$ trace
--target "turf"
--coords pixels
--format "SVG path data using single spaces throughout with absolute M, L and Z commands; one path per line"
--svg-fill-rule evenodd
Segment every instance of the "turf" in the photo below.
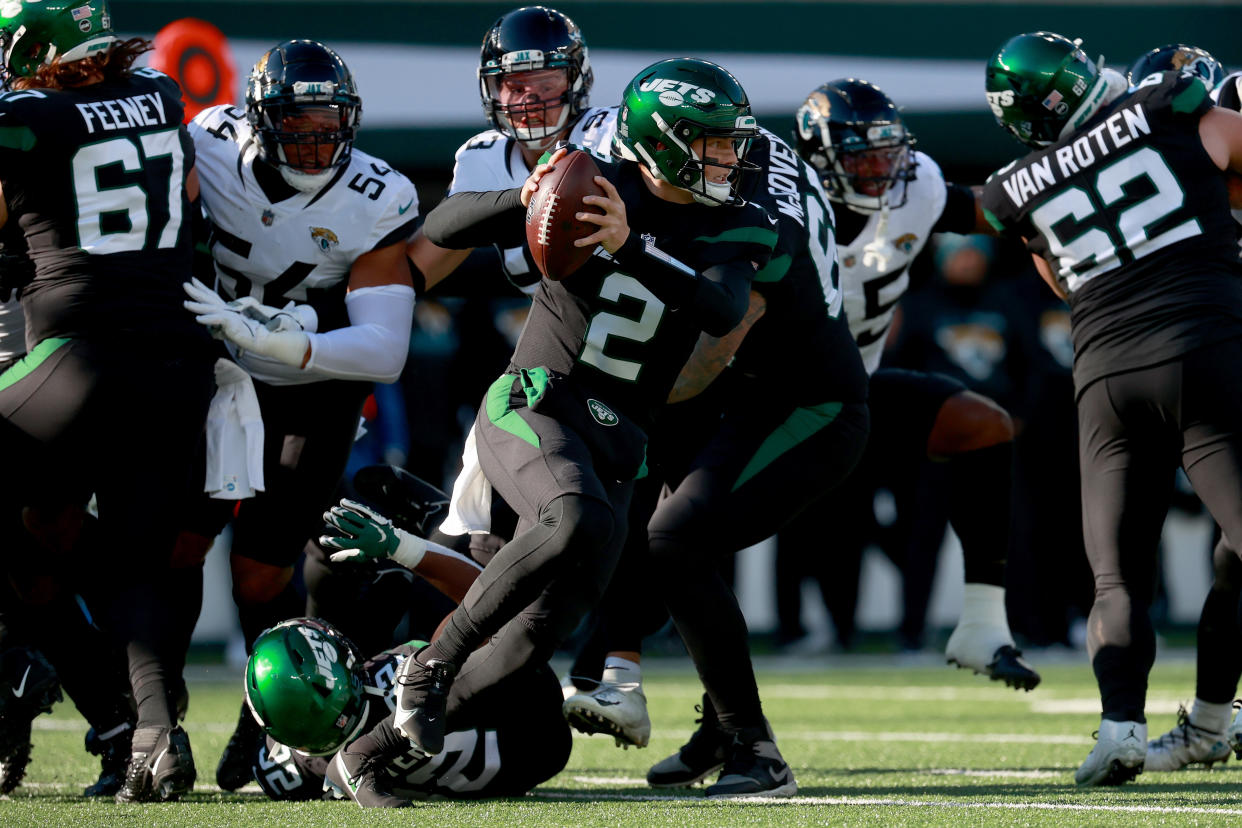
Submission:
M 36 721 L 34 757 L 24 786 L 0 804 L 0 826 L 180 825 L 344 826 L 430 824 L 440 828 L 470 825 L 576 826 L 859 825 L 1235 825 L 1242 822 L 1242 763 L 1142 777 L 1121 789 L 1077 791 L 1071 775 L 1092 746 L 1091 734 L 1098 722 L 1098 696 L 1084 656 L 1041 665 L 1045 681 L 1036 691 L 1022 695 L 961 671 L 930 663 L 883 658 L 759 662 L 759 677 L 767 714 L 801 787 L 796 799 L 735 803 L 707 802 L 699 789 L 654 792 L 642 781 L 649 765 L 675 750 L 691 732 L 698 687 L 685 661 L 654 664 L 646 682 L 654 728 L 650 749 L 622 751 L 602 736 L 577 738 L 567 770 L 524 799 L 465 803 L 420 803 L 414 812 L 365 813 L 348 803 L 281 804 L 267 801 L 256 789 L 223 795 L 211 785 L 215 763 L 235 720 L 239 699 L 236 682 L 212 680 L 213 671 L 196 671 L 188 722 L 201 776 L 195 793 L 178 804 L 128 806 L 82 801 L 76 794 L 93 779 L 98 766 L 81 748 L 85 724 L 68 703 Z M 1173 726 L 1178 702 L 1193 696 L 1193 663 L 1185 659 L 1162 659 L 1152 674 L 1148 724 L 1153 737 Z

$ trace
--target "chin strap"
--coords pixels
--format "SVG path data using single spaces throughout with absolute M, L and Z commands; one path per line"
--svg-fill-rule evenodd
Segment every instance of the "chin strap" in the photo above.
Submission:
M 293 188 L 306 193 L 315 192 L 330 180 L 335 168 L 330 168 L 319 173 L 308 173 L 296 170 L 284 164 L 275 165 L 283 180 Z

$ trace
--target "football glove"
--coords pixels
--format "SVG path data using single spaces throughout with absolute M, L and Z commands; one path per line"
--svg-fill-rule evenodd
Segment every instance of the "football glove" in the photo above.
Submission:
M 278 310 L 279 316 L 273 318 L 264 311 L 273 309 L 253 300 L 238 300 L 234 303 L 226 303 L 216 292 L 194 279 L 182 285 L 190 299 L 183 303 L 184 307 L 196 315 L 196 321 L 206 326 L 216 338 L 230 341 L 243 352 L 252 352 L 301 369 L 305 361 L 309 339 L 296 315 Z
M 335 562 L 353 561 L 362 562 L 389 559 L 411 570 L 417 567 L 425 555 L 427 544 L 424 540 L 397 527 L 386 517 L 355 501 L 344 499 L 323 514 L 329 533 L 319 537 L 319 544 L 331 552 L 330 559 Z

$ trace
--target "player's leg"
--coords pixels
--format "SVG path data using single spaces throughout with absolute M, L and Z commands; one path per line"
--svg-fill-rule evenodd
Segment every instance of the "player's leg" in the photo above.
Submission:
M 1237 367 L 1233 361 L 1242 356 L 1242 348 L 1232 341 L 1198 351 L 1184 358 L 1183 425 L 1183 464 L 1196 490 L 1222 528 L 1222 536 L 1213 553 L 1214 580 L 1203 606 L 1198 631 L 1196 696 L 1191 711 L 1179 717 L 1178 726 L 1149 745 L 1146 769 L 1173 770 L 1191 763 L 1224 761 L 1230 753 L 1229 736 L 1232 703 L 1242 669 L 1242 635 L 1238 623 L 1239 597 L 1242 593 L 1242 564 L 1234 550 L 1242 533 L 1242 435 L 1237 424 L 1242 416 L 1242 395 L 1237 388 Z
M 863 451 L 868 428 L 866 405 L 833 403 L 804 408 L 774 406 L 762 394 L 749 396 L 766 399 L 761 412 L 757 404 L 743 402 L 726 414 L 716 437 L 672 495 L 660 504 L 649 526 L 651 552 L 665 601 L 713 703 L 722 729 L 734 736 L 721 778 L 707 793 L 720 796 L 793 793 L 797 788 L 764 718 L 748 650 L 746 625 L 734 594 L 713 564 L 713 557 L 756 543 L 848 476 Z
M 1080 392 L 1079 409 L 1084 536 L 1095 582 L 1095 600 L 1088 621 L 1088 652 L 1101 691 L 1102 715 L 1097 744 L 1074 777 L 1081 786 L 1122 784 L 1141 772 L 1146 752 L 1146 722 L 1144 710 L 1148 673 L 1155 657 L 1155 638 L 1149 614 L 1158 541 L 1171 496 L 1172 476 L 1181 440 L 1174 414 L 1179 406 L 1182 382 L 1180 362 L 1103 378 Z
M 503 377 L 494 383 L 475 423 L 480 464 L 490 483 L 521 518 L 518 534 L 497 552 L 432 643 L 403 667 L 398 694 L 397 728 L 430 753 L 438 753 L 444 735 L 440 707 L 447 704 L 452 679 L 479 645 L 526 609 L 556 581 L 586 585 L 598 583 L 598 591 L 559 595 L 546 609 L 527 614 L 521 635 L 509 636 L 502 660 L 493 658 L 490 671 L 510 670 L 532 658 L 544 660 L 569 634 L 601 594 L 615 565 L 624 537 L 624 517 L 631 487 L 628 483 L 605 486 L 595 474 L 592 453 L 580 435 L 557 420 L 526 408 L 522 383 L 515 377 Z

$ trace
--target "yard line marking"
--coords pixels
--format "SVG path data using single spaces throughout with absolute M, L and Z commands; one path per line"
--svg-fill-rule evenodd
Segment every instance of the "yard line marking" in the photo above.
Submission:
M 895 806 L 937 808 L 1032 810 L 1093 812 L 1225 815 L 1242 816 L 1242 809 L 1211 808 L 1187 806 L 1137 806 L 1020 802 L 959 802 L 947 801 L 796 796 L 792 797 L 751 797 L 720 802 L 736 805 L 834 805 L 872 807 L 888 807 Z M 625 794 L 613 794 L 605 792 L 541 792 L 537 790 L 527 796 L 533 799 L 623 801 L 675 801 L 704 802 L 706 797 L 693 795 Z
M 801 741 L 890 742 L 908 742 L 931 743 L 949 742 L 960 743 L 1038 744 L 1091 745 L 1096 741 L 1088 735 L 1058 734 L 978 733 L 944 732 L 842 731 L 800 731 L 780 734 L 781 744 Z M 682 739 L 689 735 L 689 731 L 669 731 L 669 736 Z M 587 734 L 574 731 L 572 735 L 576 739 L 592 738 L 595 734 Z
M 65 732 L 84 731 L 90 727 L 84 719 L 67 717 L 48 718 L 44 717 L 38 717 L 32 721 L 32 730 Z M 187 732 L 222 733 L 233 733 L 236 723 L 214 722 L 185 722 L 184 726 Z
M 1066 776 L 1066 771 L 1038 770 L 1007 770 L 999 769 L 993 770 L 981 769 L 945 768 L 924 770 L 915 773 L 926 773 L 931 775 L 948 776 L 1043 779 L 1048 778 L 1061 778 Z

